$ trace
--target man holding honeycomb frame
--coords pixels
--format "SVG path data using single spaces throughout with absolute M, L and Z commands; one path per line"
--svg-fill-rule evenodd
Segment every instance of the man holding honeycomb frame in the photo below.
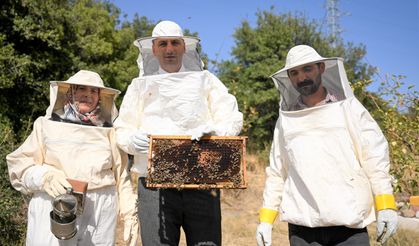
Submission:
M 203 135 L 232 136 L 238 135 L 242 127 L 242 114 L 238 111 L 237 102 L 234 96 L 228 93 L 227 89 L 218 78 L 204 68 L 197 49 L 199 38 L 184 36 L 181 27 L 172 21 L 162 21 L 154 27 L 151 37 L 138 39 L 133 43 L 141 50 L 137 61 L 140 69 L 140 76 L 134 79 L 128 88 L 122 103 L 119 117 L 115 122 L 117 142 L 120 148 L 134 156 L 132 171 L 138 173 L 139 177 L 138 191 L 139 199 L 139 213 L 142 241 L 144 245 L 178 245 L 180 237 L 180 227 L 185 231 L 187 245 L 221 245 L 221 224 L 220 195 L 219 190 L 181 189 L 171 189 L 149 188 L 145 185 L 147 174 L 147 153 L 149 149 L 149 135 L 189 135 L 192 140 L 199 140 Z

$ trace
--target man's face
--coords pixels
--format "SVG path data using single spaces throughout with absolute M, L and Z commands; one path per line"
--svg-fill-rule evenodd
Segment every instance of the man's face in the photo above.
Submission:
M 154 56 L 156 56 L 159 61 L 161 67 L 166 71 L 170 73 L 174 72 L 178 72 L 182 65 L 182 59 L 185 52 L 185 45 L 183 39 L 179 38 L 156 38 L 153 42 L 153 52 Z
M 100 89 L 96 87 L 80 85 L 73 87 L 73 103 L 78 106 L 77 107 L 79 112 L 83 114 L 88 113 L 94 110 L 98 104 L 99 100 L 99 95 Z
M 305 96 L 309 96 L 317 92 L 320 87 L 321 81 L 321 75 L 324 71 L 325 67 L 325 63 L 310 63 L 312 64 L 307 64 L 297 67 L 288 70 L 288 75 L 294 87 L 301 95 Z

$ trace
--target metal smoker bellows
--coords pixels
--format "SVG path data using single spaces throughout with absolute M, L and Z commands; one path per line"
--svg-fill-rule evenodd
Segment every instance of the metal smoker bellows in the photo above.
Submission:
M 71 239 L 77 233 L 76 222 L 77 202 L 77 198 L 72 194 L 72 188 L 67 188 L 67 194 L 63 194 L 56 197 L 53 202 L 53 209 L 50 213 L 51 231 L 58 239 L 65 240 Z
M 88 183 L 79 180 L 67 179 L 72 186 L 72 188 L 67 188 L 67 193 L 56 197 L 52 203 L 53 208 L 50 214 L 51 231 L 58 239 L 63 240 L 67 240 L 72 238 L 76 235 L 77 231 L 76 221 L 77 216 L 81 216 L 83 211 L 86 195 Z

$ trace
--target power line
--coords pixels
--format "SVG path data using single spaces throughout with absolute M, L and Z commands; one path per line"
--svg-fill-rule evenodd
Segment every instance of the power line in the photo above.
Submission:
M 341 36 L 342 30 L 340 27 L 340 18 L 342 14 L 341 13 L 338 6 L 339 2 L 339 0 L 327 0 L 326 9 L 327 15 L 327 27 L 328 25 L 327 32 L 328 36 L 329 36 L 332 47 L 336 47 L 338 44 L 342 42 L 342 40 Z

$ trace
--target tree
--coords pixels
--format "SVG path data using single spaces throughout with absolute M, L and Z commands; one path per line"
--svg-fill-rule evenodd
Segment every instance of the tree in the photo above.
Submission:
M 0 199 L 0 227 L 1 234 L 0 245 L 17 245 L 24 237 L 26 212 L 22 209 L 24 205 L 21 194 L 11 187 L 7 171 L 5 156 L 19 146 L 21 141 L 30 133 L 34 119 L 44 114 L 49 102 L 49 81 L 60 80 L 65 80 L 80 69 L 88 69 L 96 71 L 100 74 L 106 85 L 124 91 L 131 79 L 138 75 L 138 68 L 136 64 L 138 50 L 132 43 L 139 34 L 149 32 L 154 25 L 145 18 L 136 16 L 132 22 L 125 21 L 121 22 L 119 18 L 120 10 L 108 2 L 89 0 L 49 0 L 41 1 L 19 0 L 4 0 L 0 6 L 0 102 L 2 106 L 0 110 L 0 188 L 1 192 Z
M 327 39 L 317 30 L 319 25 L 313 21 L 309 21 L 304 17 L 287 14 L 276 15 L 271 11 L 257 12 L 257 24 L 253 29 L 247 21 L 243 21 L 240 27 L 236 29 L 234 36 L 236 40 L 236 45 L 232 51 L 234 58 L 228 61 L 224 61 L 218 64 L 220 78 L 228 85 L 232 93 L 236 95 L 240 109 L 244 114 L 244 122 L 243 135 L 249 135 L 251 147 L 261 150 L 268 147 L 270 143 L 272 134 L 278 114 L 278 92 L 269 76 L 283 67 L 286 56 L 290 48 L 299 44 L 306 44 L 312 46 L 321 54 L 326 57 L 340 56 L 345 58 L 348 77 L 350 81 L 369 79 L 375 68 L 361 62 L 361 60 L 366 53 L 365 46 L 355 46 L 351 43 L 332 48 Z
M 138 50 L 133 44 L 137 34 L 149 31 L 152 27 L 145 17 L 140 19 L 137 15 L 132 23 L 128 22 L 119 23 L 120 10 L 110 3 L 90 0 L 66 1 L 48 0 L 44 1 L 12 0 L 4 0 L 1 6 L 0 23 L 0 103 L 9 107 L 1 107 L 0 112 L 10 119 L 15 131 L 19 133 L 20 138 L 26 137 L 22 127 L 40 115 L 43 115 L 48 105 L 49 81 L 58 80 L 65 80 L 80 69 L 88 69 L 96 71 L 100 74 L 106 85 L 124 91 L 131 79 L 138 75 L 138 69 L 136 65 Z M 16 103 L 17 98 L 22 103 Z
M 6 155 L 12 151 L 15 146 L 14 143 L 14 135 L 11 123 L 6 117 L 0 113 L 0 191 L 0 234 L 2 235 L 0 238 L 0 245 L 19 245 L 23 243 L 22 240 L 26 227 L 26 216 L 24 213 L 24 209 L 22 209 L 25 205 L 21 196 L 11 187 L 5 162 Z
M 353 90 L 358 99 L 368 110 L 380 126 L 389 143 L 391 163 L 391 173 L 395 179 L 394 187 L 397 193 L 418 194 L 419 165 L 418 161 L 419 155 L 417 149 L 419 136 L 418 93 L 410 86 L 405 94 L 401 90 L 403 78 L 394 76 L 383 81 L 379 91 L 371 92 L 366 90 L 366 86 L 372 82 L 371 77 L 376 68 L 362 62 L 362 58 L 366 55 L 366 47 L 362 45 L 356 46 L 352 43 L 342 44 L 333 49 L 328 42 L 329 39 L 317 31 L 318 24 L 303 17 L 286 14 L 277 15 L 270 11 L 257 12 L 257 24 L 253 29 L 247 21 L 243 21 L 241 25 L 235 32 L 236 44 L 232 52 L 234 59 L 218 63 L 220 78 L 226 83 L 232 92 L 236 95 L 240 109 L 244 114 L 244 123 L 243 134 L 249 136 L 251 148 L 258 151 L 267 150 L 270 145 L 272 134 L 278 114 L 279 102 L 278 92 L 275 88 L 269 76 L 283 67 L 288 50 L 295 45 L 307 44 L 313 47 L 324 57 L 343 57 L 346 71 Z

